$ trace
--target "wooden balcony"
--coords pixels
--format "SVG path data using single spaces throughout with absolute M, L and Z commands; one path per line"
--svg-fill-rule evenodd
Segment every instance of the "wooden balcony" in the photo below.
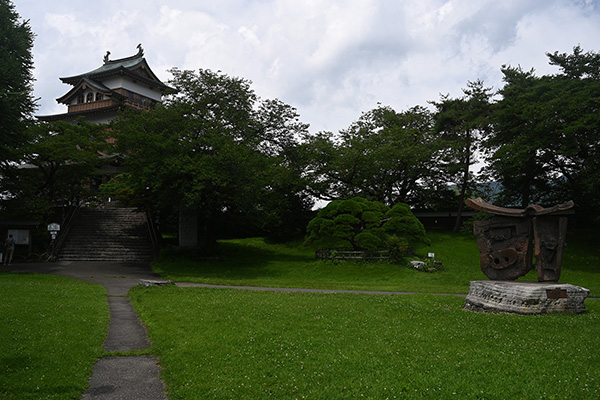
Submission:
M 90 102 L 72 105 L 68 105 L 68 113 L 87 111 L 96 109 L 103 108 L 118 104 L 118 103 L 111 99 L 104 99 L 106 100 L 96 101 Z
M 81 112 L 104 108 L 120 104 L 128 107 L 140 110 L 149 110 L 154 107 L 155 102 L 149 101 L 151 100 L 145 98 L 143 102 L 141 96 L 140 98 L 128 99 L 118 102 L 112 99 L 108 99 L 72 105 L 68 105 L 68 113 Z

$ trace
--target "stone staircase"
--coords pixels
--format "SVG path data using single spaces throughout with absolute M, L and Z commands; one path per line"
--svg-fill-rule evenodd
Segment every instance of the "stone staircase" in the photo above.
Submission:
M 58 255 L 59 260 L 117 261 L 147 261 L 152 259 L 152 247 L 145 215 L 130 208 L 108 208 L 104 209 L 88 208 L 81 208 L 73 221 L 67 237 Z

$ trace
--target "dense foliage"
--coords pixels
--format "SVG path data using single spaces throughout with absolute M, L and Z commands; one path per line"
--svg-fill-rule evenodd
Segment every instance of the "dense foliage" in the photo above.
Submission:
M 493 133 L 485 143 L 491 153 L 487 170 L 491 178 L 502 182 L 503 186 L 500 202 L 524 206 L 533 203 L 555 203 L 573 199 L 582 215 L 600 216 L 597 209 L 600 204 L 600 166 L 599 162 L 600 140 L 600 55 L 596 53 L 584 53 L 581 48 L 575 46 L 573 54 L 548 54 L 551 64 L 559 66 L 562 72 L 555 75 L 538 77 L 531 71 L 524 71 L 519 67 L 503 67 L 505 86 L 499 91 L 502 97 L 495 106 Z
M 234 229 L 241 229 L 244 225 L 268 234 L 283 236 L 294 234 L 304 229 L 312 203 L 305 192 L 301 176 L 297 137 L 306 133 L 308 126 L 298 121 L 296 110 L 278 100 L 259 101 L 247 80 L 208 70 L 184 71 L 172 69 L 173 79 L 168 83 L 177 91 L 165 99 L 164 104 L 149 112 L 127 114 L 115 122 L 113 127 L 118 134 L 117 146 L 121 153 L 126 154 L 127 176 L 121 178 L 118 188 L 121 194 L 128 193 L 130 202 L 151 210 L 164 210 L 174 206 L 194 210 L 205 234 L 202 239 L 208 242 L 215 242 L 219 228 L 233 220 Z
M 389 107 L 381 106 L 364 114 L 346 130 L 342 130 L 339 135 L 323 132 L 309 138 L 305 144 L 309 158 L 307 166 L 310 186 L 314 194 L 323 199 L 331 200 L 359 196 L 391 205 L 401 201 L 425 207 L 429 206 L 426 199 L 433 192 L 445 190 L 444 186 L 448 178 L 445 173 L 443 155 L 443 142 L 438 139 L 434 132 L 434 117 L 430 111 L 422 107 L 415 107 L 403 112 L 397 112 Z
M 318 215 L 309 222 L 307 229 L 307 242 L 312 242 L 321 239 L 331 238 L 340 239 L 347 242 L 356 250 L 374 250 L 383 249 L 394 250 L 398 247 L 419 242 L 427 242 L 425 230 L 423 226 L 412 213 L 407 205 L 403 203 L 397 204 L 391 208 L 380 202 L 367 200 L 363 198 L 357 197 L 346 200 L 335 200 L 319 211 Z
M 36 106 L 33 96 L 33 58 L 31 52 L 33 46 L 34 36 L 28 21 L 21 21 L 11 1 L 7 0 L 0 0 L 0 133 L 0 166 L 5 167 L 8 161 L 13 159 L 12 149 L 19 146 L 22 142 L 22 133 L 31 119 Z
M 444 94 L 438 102 L 432 102 L 436 112 L 417 107 L 401 113 L 382 106 L 364 114 L 348 128 L 337 135 L 327 132 L 318 133 L 307 140 L 309 186 L 315 196 L 328 200 L 360 196 L 390 205 L 396 202 L 405 202 L 416 208 L 439 210 L 458 210 L 455 230 L 459 230 L 464 198 L 475 195 L 502 206 L 552 205 L 570 200 L 575 200 L 580 223 L 596 222 L 600 216 L 600 156 L 600 54 L 583 50 L 577 45 L 571 53 L 548 53 L 549 62 L 560 69 L 559 73 L 540 77 L 519 67 L 502 66 L 505 84 L 496 94 L 481 81 L 468 82 L 462 97 L 456 99 Z M 478 162 L 485 166 L 481 171 L 474 170 L 473 166 Z M 451 183 L 456 190 L 449 190 Z
M 86 198 L 93 183 L 96 168 L 106 161 L 101 152 L 107 144 L 102 139 L 106 132 L 99 126 L 81 120 L 76 124 L 61 121 L 49 123 L 41 122 L 33 124 L 22 134 L 27 139 L 23 145 L 13 150 L 14 158 L 20 163 L 11 165 L 4 169 L 4 178 L 0 184 L 5 193 L 4 206 L 14 215 L 42 218 L 50 214 L 54 206 L 61 205 L 75 198 Z
M 444 138 L 446 160 L 448 164 L 448 171 L 450 176 L 455 177 L 458 189 L 458 211 L 453 231 L 457 232 L 460 227 L 462 209 L 468 191 L 472 184 L 471 166 L 478 161 L 477 154 L 481 147 L 481 142 L 489 133 L 491 129 L 491 88 L 485 88 L 482 81 L 468 82 L 467 88 L 463 90 L 464 94 L 462 98 L 452 99 L 448 96 L 443 96 L 440 102 L 434 104 L 437 110 L 436 117 L 436 131 Z

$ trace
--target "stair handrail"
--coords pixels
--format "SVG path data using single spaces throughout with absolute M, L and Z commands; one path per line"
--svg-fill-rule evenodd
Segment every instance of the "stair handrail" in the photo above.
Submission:
M 158 257 L 160 249 L 160 244 L 159 240 L 158 231 L 155 223 L 150 212 L 146 211 L 145 214 L 147 225 L 149 232 L 151 242 L 153 257 L 156 258 Z
M 70 208 L 67 214 L 63 219 L 61 225 L 61 229 L 58 233 L 56 239 L 53 239 L 50 244 L 50 251 L 49 251 L 51 259 L 57 259 L 59 253 L 62 248 L 70 230 L 72 223 L 80 209 L 80 205 L 76 205 L 68 207 Z

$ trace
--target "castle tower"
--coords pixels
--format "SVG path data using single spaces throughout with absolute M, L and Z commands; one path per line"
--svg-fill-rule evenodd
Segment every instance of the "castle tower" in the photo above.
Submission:
M 103 65 L 89 72 L 59 79 L 63 82 L 74 87 L 56 101 L 68 105 L 67 113 L 43 116 L 37 116 L 41 121 L 55 121 L 59 120 L 70 121 L 82 117 L 93 123 L 109 123 L 121 109 L 135 109 L 142 110 L 151 108 L 161 101 L 162 95 L 171 89 L 159 80 L 149 67 L 140 43 L 138 47 L 138 53 L 129 57 L 113 60 L 109 59 L 110 52 L 105 53 Z

